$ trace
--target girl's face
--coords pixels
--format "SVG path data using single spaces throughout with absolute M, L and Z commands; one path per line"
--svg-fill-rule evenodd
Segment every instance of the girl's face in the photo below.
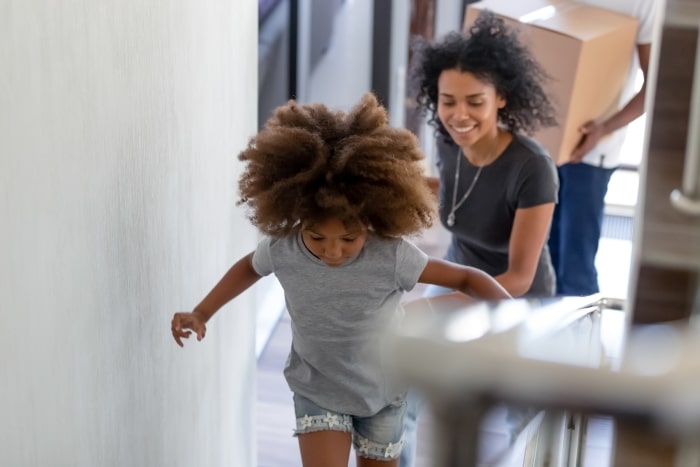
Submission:
M 456 69 L 451 69 L 442 71 L 438 80 L 438 94 L 437 111 L 439 119 L 456 144 L 462 147 L 468 147 L 476 144 L 484 138 L 494 138 L 498 133 L 498 110 L 504 107 L 506 103 L 505 98 L 497 92 L 494 86 L 490 83 L 477 79 L 475 75 L 469 72 L 463 72 Z
M 326 221 L 304 226 L 301 232 L 303 243 L 310 252 L 330 267 L 337 267 L 342 265 L 359 254 L 365 243 L 367 235 L 366 229 L 361 226 L 348 228 L 340 220 L 332 219 Z

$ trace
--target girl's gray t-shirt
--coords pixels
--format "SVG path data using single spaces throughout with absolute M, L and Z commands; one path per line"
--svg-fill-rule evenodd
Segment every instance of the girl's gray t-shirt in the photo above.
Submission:
M 263 238 L 253 254 L 253 267 L 259 275 L 275 274 L 284 291 L 286 305 L 291 318 L 292 344 L 284 374 L 291 390 L 309 399 L 319 406 L 336 412 L 356 416 L 371 416 L 403 395 L 405 388 L 394 380 L 387 371 L 383 346 L 385 333 L 403 314 L 400 302 L 403 292 L 411 290 L 416 284 L 428 261 L 428 256 L 407 239 L 386 239 L 369 234 L 361 252 L 341 267 L 329 267 L 311 253 L 302 242 L 300 233 L 280 238 Z

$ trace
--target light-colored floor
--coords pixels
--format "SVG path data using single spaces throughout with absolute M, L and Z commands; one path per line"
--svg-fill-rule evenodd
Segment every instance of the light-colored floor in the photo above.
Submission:
M 348 110 L 371 86 L 371 21 L 372 3 L 364 0 L 345 0 L 335 20 L 335 30 L 328 50 L 311 76 L 308 100 L 324 103 L 333 108 Z M 270 338 L 266 345 L 261 345 L 257 381 L 258 392 L 257 415 L 257 427 L 259 466 L 265 467 L 300 466 L 296 439 L 291 436 L 293 415 L 290 395 L 281 372 L 290 344 L 289 324 L 286 313 L 281 313 L 279 322 L 267 320 L 268 329 L 259 333 L 260 339 Z M 629 271 L 632 252 L 631 241 L 612 238 L 602 238 L 596 260 L 602 296 L 624 299 L 627 295 Z M 637 173 L 617 171 L 611 182 L 607 199 L 609 212 L 616 215 L 633 215 L 636 202 L 638 178 Z M 588 446 L 590 457 L 585 464 L 591 467 L 607 466 L 611 434 L 611 421 L 602 418 L 593 420 L 592 436 Z M 423 244 L 438 256 L 444 247 L 444 233 L 439 226 L 426 233 Z M 419 465 L 430 465 L 427 448 L 420 447 Z M 643 124 L 637 124 L 631 137 L 640 141 L 638 132 L 643 130 Z M 421 430 L 430 431 L 430 417 L 425 417 Z M 634 150 L 632 143 L 627 146 Z

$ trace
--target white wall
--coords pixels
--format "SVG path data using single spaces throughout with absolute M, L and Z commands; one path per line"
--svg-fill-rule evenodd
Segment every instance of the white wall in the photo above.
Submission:
M 255 382 L 253 296 L 246 292 L 212 320 L 206 340 L 177 348 L 168 331 L 172 312 L 194 306 L 236 258 L 254 247 L 256 235 L 235 204 L 239 165 L 236 156 L 256 129 L 257 75 L 257 4 L 235 0 L 180 0 L 176 2 L 151 2 L 140 0 L 3 0 L 0 4 L 0 466 L 103 467 L 254 466 L 253 407 Z

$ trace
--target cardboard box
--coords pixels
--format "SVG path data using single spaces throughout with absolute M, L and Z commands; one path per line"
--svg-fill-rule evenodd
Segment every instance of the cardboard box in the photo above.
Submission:
M 484 0 L 468 5 L 464 20 L 464 31 L 472 24 L 482 9 L 489 9 L 507 22 L 521 29 L 520 39 L 530 47 L 535 57 L 552 78 L 546 88 L 556 108 L 559 126 L 538 131 L 534 136 L 548 151 L 558 165 L 568 162 L 570 153 L 580 140 L 579 127 L 590 119 L 609 116 L 616 111 L 634 53 L 638 22 L 635 18 L 609 10 L 587 5 L 574 0 Z

